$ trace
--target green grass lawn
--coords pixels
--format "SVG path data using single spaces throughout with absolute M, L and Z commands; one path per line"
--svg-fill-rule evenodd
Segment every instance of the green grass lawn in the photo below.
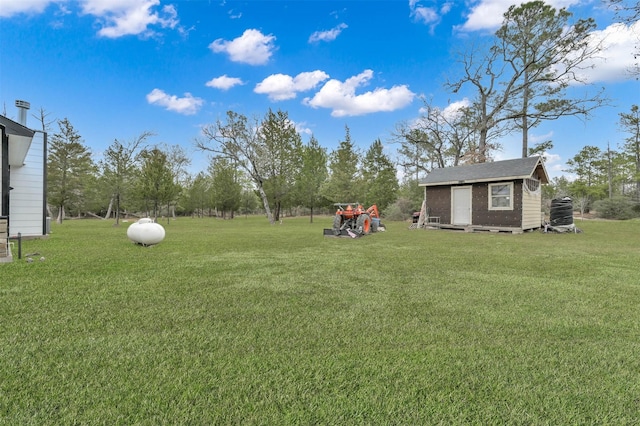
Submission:
M 146 248 L 132 244 L 126 237 L 127 223 L 115 228 L 112 221 L 82 220 L 53 224 L 50 239 L 23 241 L 23 254 L 38 252 L 32 264 L 20 259 L 0 267 L 0 425 L 46 424 L 373 424 L 377 425 L 468 424 L 638 424 L 640 420 L 640 222 L 576 221 L 583 234 L 526 233 L 521 235 L 407 229 L 407 223 L 386 223 L 388 231 L 357 239 L 323 237 L 322 229 L 331 226 L 332 218 L 294 218 L 271 227 L 265 218 L 241 217 L 229 221 L 182 218 L 165 225 L 166 239 L 159 245 Z

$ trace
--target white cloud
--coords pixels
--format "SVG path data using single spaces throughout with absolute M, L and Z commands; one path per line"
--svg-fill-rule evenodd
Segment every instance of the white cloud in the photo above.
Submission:
M 204 103 L 204 100 L 193 96 L 189 93 L 185 93 L 181 99 L 174 95 L 169 95 L 162 90 L 155 88 L 146 97 L 149 104 L 162 106 L 167 110 L 176 112 L 185 115 L 194 115 Z
M 290 121 L 293 123 L 297 133 L 307 135 L 309 136 L 313 134 L 312 130 L 309 128 L 307 123 L 305 122 L 298 122 Z
M 447 1 L 438 8 L 436 7 L 429 7 L 421 5 L 419 0 L 409 0 L 410 17 L 417 22 L 425 24 L 429 24 L 432 30 L 441 22 L 442 16 L 448 13 L 452 7 L 452 3 Z
M 329 75 L 322 71 L 317 70 L 310 72 L 303 72 L 294 77 L 283 74 L 275 74 L 268 77 L 256 85 L 254 92 L 261 94 L 267 94 L 270 100 L 275 101 L 287 100 L 295 98 L 298 92 L 306 91 L 315 88 L 321 82 L 329 78 Z
M 49 4 L 62 2 L 60 0 L 2 0 L 0 7 L 0 17 L 9 17 L 16 14 L 25 13 L 29 14 L 34 13 L 34 14 L 43 12 Z
M 262 65 L 268 62 L 275 49 L 274 41 L 276 37 L 272 35 L 263 35 L 260 31 L 253 29 L 248 29 L 239 37 L 230 41 L 219 39 L 212 42 L 208 47 L 215 53 L 225 53 L 229 55 L 230 59 L 234 62 L 246 63 L 252 65 Z
M 303 103 L 314 108 L 328 108 L 332 109 L 331 115 L 335 117 L 363 115 L 376 112 L 387 111 L 393 111 L 405 107 L 413 101 L 415 94 L 409 90 L 406 85 L 394 86 L 390 89 L 378 88 L 359 95 L 355 93 L 357 88 L 368 83 L 373 76 L 373 70 L 366 70 L 360 74 L 350 78 L 343 82 L 335 79 L 329 80 L 313 98 L 306 98 Z
M 452 121 L 460 116 L 461 109 L 470 107 L 471 103 L 472 102 L 466 97 L 461 100 L 451 103 L 445 107 L 443 111 L 443 115 L 448 121 Z
M 343 30 L 349 27 L 344 23 L 342 23 L 330 30 L 324 31 L 317 31 L 312 34 L 309 38 L 308 43 L 314 43 L 322 41 L 332 41 L 336 39 L 340 34 Z
M 472 7 L 467 20 L 459 29 L 466 31 L 489 30 L 497 29 L 503 22 L 504 14 L 513 3 L 519 3 L 512 0 L 480 0 L 476 5 Z M 546 3 L 557 9 L 566 8 L 580 3 L 580 0 L 547 0 Z
M 630 71 L 637 63 L 634 54 L 638 49 L 637 44 L 640 39 L 640 21 L 628 26 L 618 23 L 611 25 L 603 30 L 595 31 L 591 34 L 593 43 L 602 43 L 602 51 L 598 54 L 598 58 L 593 59 L 586 64 L 590 68 L 582 70 L 578 76 L 580 79 L 589 83 L 600 82 L 610 82 L 626 80 L 631 78 Z
M 237 85 L 242 85 L 245 83 L 239 78 L 228 77 L 225 73 L 225 75 L 212 79 L 205 84 L 207 85 L 205 86 L 223 90 L 228 90 L 233 87 Z
M 96 16 L 101 23 L 102 27 L 98 32 L 101 37 L 116 38 L 128 35 L 139 35 L 150 36 L 156 34 L 152 26 L 174 29 L 179 25 L 176 8 L 172 5 L 165 5 L 158 11 L 160 0 L 139 0 L 135 1 L 125 0 L 81 0 L 82 10 L 84 14 Z

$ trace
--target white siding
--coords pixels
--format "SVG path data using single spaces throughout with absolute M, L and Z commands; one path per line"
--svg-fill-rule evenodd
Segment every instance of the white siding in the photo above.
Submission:
M 24 236 L 43 236 L 44 202 L 44 133 L 36 132 L 23 166 L 19 167 L 12 166 L 10 170 L 10 186 L 14 189 L 10 190 L 10 235 L 14 236 L 20 233 Z
M 535 192 L 527 191 L 524 185 L 527 183 L 523 182 L 522 200 L 523 204 L 522 230 L 540 228 L 542 224 L 542 200 L 541 191 L 539 190 Z

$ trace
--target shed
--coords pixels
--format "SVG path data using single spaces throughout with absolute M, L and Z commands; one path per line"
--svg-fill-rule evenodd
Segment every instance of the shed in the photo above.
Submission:
M 26 114 L 29 104 L 23 101 L 15 101 L 19 109 L 20 122 L 14 121 L 0 114 L 0 216 L 4 225 L 0 227 L 2 231 L 0 238 L 6 240 L 7 236 L 14 237 L 19 234 L 23 237 L 41 237 L 48 234 L 48 225 L 46 209 L 46 166 L 47 136 L 46 132 L 29 129 L 26 125 Z M 6 246 L 4 246 L 6 257 L 10 257 Z M 0 250 L 0 256 L 4 250 Z
M 520 232 L 540 228 L 542 224 L 542 202 L 541 185 L 550 182 L 541 156 L 523 158 L 436 169 L 418 184 L 424 187 L 428 218 L 436 218 L 441 228 L 463 229 L 468 231 L 479 230 L 486 230 Z

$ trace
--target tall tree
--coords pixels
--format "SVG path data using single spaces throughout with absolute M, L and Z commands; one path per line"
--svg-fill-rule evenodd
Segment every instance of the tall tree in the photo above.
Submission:
M 201 150 L 215 153 L 230 159 L 236 166 L 247 173 L 254 183 L 260 195 L 268 219 L 271 224 L 275 222 L 269 205 L 269 201 L 264 188 L 264 184 L 266 177 L 263 166 L 265 149 L 260 133 L 260 124 L 257 120 L 251 125 L 245 116 L 228 110 L 226 122 L 219 120 L 214 124 L 207 125 L 202 128 L 203 138 L 196 140 L 196 147 Z
M 298 176 L 296 180 L 296 187 L 297 197 L 301 205 L 310 209 L 310 222 L 313 223 L 314 208 L 322 204 L 323 196 L 322 198 L 321 189 L 328 177 L 327 166 L 327 159 L 328 157 L 326 148 L 321 147 L 317 139 L 312 135 L 309 141 L 302 149 L 302 165 Z
M 591 33 L 597 26 L 592 18 L 577 21 L 572 25 L 568 22 L 572 14 L 564 9 L 557 10 L 540 0 L 536 0 L 516 6 L 512 5 L 504 15 L 504 20 L 500 29 L 496 32 L 497 42 L 494 47 L 508 68 L 514 82 L 506 107 L 508 118 L 514 120 L 517 126 L 522 132 L 522 157 L 528 156 L 528 131 L 545 120 L 554 120 L 564 116 L 579 116 L 588 118 L 592 110 L 602 105 L 605 100 L 601 92 L 581 98 L 568 98 L 565 90 L 571 83 L 584 83 L 580 77 L 580 71 L 589 66 L 588 62 L 601 51 L 601 46 L 594 43 Z
M 42 107 L 37 110 L 37 114 L 32 114 L 34 118 L 36 118 L 40 124 L 41 126 L 41 130 L 44 132 L 49 132 L 51 128 L 51 125 L 57 120 L 49 120 L 49 118 L 50 112 L 48 112 Z
M 481 47 L 473 46 L 468 51 L 459 54 L 457 61 L 462 67 L 462 76 L 457 80 L 447 82 L 445 86 L 454 93 L 458 93 L 465 85 L 471 85 L 475 93 L 471 106 L 474 123 L 474 130 L 477 134 L 477 152 L 474 156 L 477 163 L 486 161 L 492 140 L 496 139 L 512 130 L 511 125 L 504 116 L 504 110 L 514 89 L 516 82 L 515 78 L 508 78 L 504 65 L 500 61 L 497 49 L 491 47 L 484 53 Z
M 58 208 L 57 223 L 61 223 L 65 216 L 65 210 L 73 206 L 79 207 L 81 201 L 86 180 L 91 175 L 95 173 L 95 167 L 91 159 L 91 151 L 84 145 L 80 136 L 67 118 L 58 121 L 59 131 L 52 136 L 50 144 L 47 165 L 47 184 L 49 201 Z
M 567 161 L 567 165 L 571 167 L 565 171 L 576 174 L 576 179 L 569 186 L 571 194 L 577 201 L 580 206 L 582 212 L 587 211 L 591 203 L 606 196 L 608 184 L 608 167 L 606 157 L 599 147 L 591 146 L 585 146 L 581 151 L 572 158 Z
M 634 166 L 635 196 L 637 200 L 640 200 L 640 108 L 636 105 L 632 105 L 629 113 L 620 113 L 620 118 L 619 123 L 622 130 L 628 134 L 622 147 L 625 153 L 629 155 L 632 160 Z
M 165 152 L 158 148 L 143 150 L 140 154 L 141 162 L 140 174 L 137 181 L 139 195 L 144 200 L 147 205 L 151 204 L 154 218 L 157 218 L 161 207 L 169 204 L 177 196 L 178 188 L 174 181 L 167 155 Z
M 533 1 L 517 6 L 513 6 L 505 13 L 503 23 L 496 33 L 494 41 L 485 52 L 475 47 L 460 56 L 463 74 L 459 79 L 448 82 L 446 86 L 455 93 L 470 84 L 476 92 L 473 103 L 476 128 L 479 134 L 479 156 L 483 157 L 491 131 L 499 135 L 518 129 L 522 132 L 522 157 L 528 156 L 528 131 L 546 120 L 553 120 L 566 116 L 589 118 L 591 111 L 607 102 L 602 91 L 592 94 L 586 94 L 581 98 L 569 98 L 565 91 L 571 83 L 584 83 L 580 78 L 580 72 L 601 50 L 601 44 L 594 44 L 590 34 L 595 27 L 593 19 L 579 20 L 570 26 L 569 21 L 571 14 L 564 9 L 558 11 L 541 1 Z
M 271 200 L 270 204 L 274 209 L 274 220 L 279 221 L 283 204 L 292 201 L 292 193 L 295 183 L 295 178 L 301 168 L 302 142 L 293 122 L 289 118 L 287 113 L 280 110 L 273 112 L 270 108 L 260 125 L 260 134 L 263 144 L 263 152 L 262 167 L 265 178 L 264 186 Z
M 121 209 L 123 200 L 131 190 L 133 179 L 137 171 L 138 163 L 138 156 L 141 150 L 145 149 L 146 140 L 154 134 L 150 132 L 144 132 L 129 141 L 124 143 L 116 139 L 105 151 L 99 165 L 102 171 L 103 178 L 110 190 L 110 200 L 105 219 L 110 217 L 112 203 L 115 203 L 115 224 L 119 225 Z
M 426 142 L 427 136 L 424 131 L 416 129 L 409 129 L 407 123 L 402 123 L 397 126 L 397 131 L 394 135 L 400 146 L 397 152 L 399 157 L 399 164 L 403 169 L 404 174 L 407 178 L 417 182 L 435 167 L 435 162 L 429 154 L 429 149 Z
M 167 154 L 168 160 L 174 180 L 178 192 L 173 202 L 169 207 L 170 211 L 169 214 L 175 218 L 176 205 L 178 204 L 188 180 L 189 175 L 187 168 L 191 163 L 191 161 L 184 149 L 179 145 L 173 145 L 165 148 Z
M 383 145 L 380 139 L 376 139 L 367 151 L 363 159 L 362 166 L 362 173 L 365 187 L 364 198 L 365 208 L 375 203 L 381 211 L 385 209 L 396 200 L 399 187 L 395 165 L 383 151 Z
M 189 181 L 187 185 L 187 194 L 186 211 L 193 215 L 196 215 L 201 218 L 209 207 L 207 193 L 211 184 L 210 176 L 208 176 L 203 172 L 199 172 L 196 176 Z
M 233 218 L 233 213 L 240 207 L 242 188 L 238 180 L 238 170 L 227 158 L 223 157 L 213 157 L 209 167 L 209 171 L 211 178 L 211 196 L 213 200 L 213 205 L 217 210 L 222 212 L 222 217 L 225 218 L 226 212 L 230 213 L 231 218 Z
M 335 203 L 356 202 L 360 202 L 359 198 L 364 195 L 361 190 L 361 185 L 362 179 L 359 170 L 360 159 L 361 155 L 351 140 L 349 127 L 345 126 L 345 139 L 341 141 L 337 149 L 332 152 L 330 156 L 329 165 L 330 174 L 328 179 L 322 189 L 322 194 L 330 201 Z

